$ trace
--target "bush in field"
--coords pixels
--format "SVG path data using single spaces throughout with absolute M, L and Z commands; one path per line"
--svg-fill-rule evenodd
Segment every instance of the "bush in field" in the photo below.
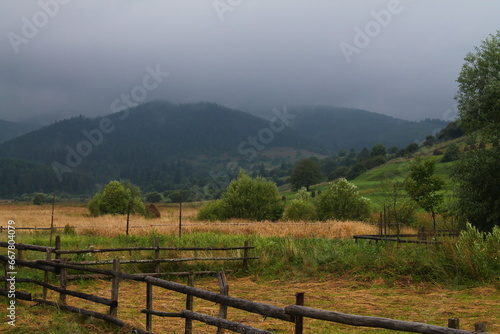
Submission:
M 363 220 L 368 218 L 370 214 L 370 200 L 360 195 L 355 185 L 349 182 L 344 177 L 334 182 L 332 182 L 327 190 L 322 193 L 319 197 L 317 205 L 317 213 L 320 220 L 336 219 L 337 220 Z
M 295 221 L 307 221 L 314 220 L 316 216 L 316 209 L 314 205 L 310 201 L 311 197 L 305 188 L 302 188 L 296 195 L 295 199 L 292 200 L 286 209 L 284 215 L 285 219 Z
M 242 171 L 239 175 L 238 179 L 232 181 L 220 199 L 213 204 L 209 204 L 201 209 L 198 219 L 205 219 L 202 217 L 211 217 L 210 219 L 215 219 L 222 220 L 230 218 L 237 218 L 257 220 L 270 220 L 274 221 L 280 219 L 283 213 L 284 206 L 279 196 L 277 186 L 272 182 L 268 181 L 261 177 L 253 179 Z
M 42 204 L 51 202 L 51 198 L 47 195 L 43 193 L 34 193 L 33 198 L 33 204 L 36 205 L 42 205 Z
M 206 204 L 202 207 L 198 213 L 197 219 L 202 220 L 207 220 L 211 221 L 220 220 L 224 220 L 228 218 L 226 215 L 226 211 L 224 207 L 224 202 L 220 200 L 216 200 L 218 201 L 213 201 Z
M 89 204 L 89 210 L 92 216 L 98 216 L 106 214 L 127 214 L 130 204 L 130 213 L 137 213 L 145 215 L 145 207 L 141 197 L 141 193 L 139 188 L 126 181 L 122 182 L 116 181 L 111 181 L 100 191 L 94 195 Z

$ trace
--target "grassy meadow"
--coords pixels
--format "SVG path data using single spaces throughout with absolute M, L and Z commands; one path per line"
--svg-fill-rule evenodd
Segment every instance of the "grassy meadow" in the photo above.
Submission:
M 130 236 L 125 236 L 126 216 L 90 217 L 85 205 L 60 203 L 55 206 L 54 226 L 69 226 L 56 232 L 61 237 L 63 249 L 146 246 L 152 246 L 155 237 L 159 237 L 162 246 L 195 246 L 199 247 L 240 246 L 248 239 L 255 248 L 250 254 L 260 259 L 251 261 L 248 269 L 244 269 L 239 262 L 162 264 L 161 271 L 210 270 L 233 269 L 234 273 L 229 276 L 230 295 L 281 306 L 293 304 L 295 292 L 306 291 L 306 306 L 355 314 L 386 317 L 445 326 L 448 318 L 456 317 L 461 319 L 462 329 L 473 329 L 474 322 L 489 321 L 493 327 L 492 333 L 499 332 L 500 268 L 482 249 L 495 250 L 486 242 L 470 248 L 474 235 L 467 236 L 459 246 L 456 239 L 445 240 L 442 246 L 360 242 L 356 244 L 352 237 L 356 234 L 377 234 L 377 227 L 363 222 L 257 222 L 234 219 L 224 222 L 204 222 L 195 220 L 199 204 L 183 205 L 182 237 L 178 237 L 179 209 L 176 205 L 164 204 L 158 206 L 163 217 L 149 220 L 136 215 L 130 218 Z M 1 331 L 8 333 L 24 333 L 30 331 L 44 333 L 129 333 L 125 330 L 95 320 L 27 302 L 18 302 L 18 326 L 11 328 L 0 325 Z M 8 220 L 13 219 L 18 227 L 50 227 L 52 213 L 50 205 L 37 206 L 24 204 L 1 203 L 0 208 L 0 225 L 6 226 Z M 145 304 L 144 288 L 137 290 L 137 283 L 125 281 L 121 283 L 119 317 L 127 322 L 140 327 L 144 326 L 144 316 L 136 317 Z M 228 318 L 278 333 L 293 333 L 293 325 L 231 309 Z M 389 331 L 347 326 L 310 320 L 306 320 L 305 333 L 389 333 Z M 154 301 L 154 307 L 162 311 L 175 311 L 184 308 L 185 298 L 181 295 L 163 291 Z M 110 280 L 82 281 L 71 281 L 69 288 L 109 297 Z M 47 231 L 29 231 L 17 230 L 16 242 L 49 246 L 51 234 Z M 114 253 L 69 255 L 72 260 L 100 260 L 117 258 L 152 258 L 152 252 L 131 255 L 127 252 Z M 182 320 L 154 318 L 154 331 L 168 333 L 183 333 Z M 195 299 L 195 310 L 214 315 L 218 313 L 218 305 Z M 196 286 L 218 292 L 217 281 L 212 277 L 197 278 Z M 150 265 L 123 265 L 122 269 L 129 272 L 149 272 L 154 268 Z M 105 308 L 90 306 L 75 298 L 69 298 L 69 304 L 104 312 Z M 211 333 L 215 329 L 195 322 L 195 333 Z M 28 269 L 20 269 L 20 276 L 42 279 L 42 274 L 34 274 Z M 30 251 L 23 253 L 28 260 L 43 258 L 44 254 Z M 21 289 L 30 291 L 36 295 L 41 293 L 40 287 L 23 284 Z M 242 256 L 242 250 L 228 251 L 227 256 Z M 188 256 L 192 253 L 174 255 L 165 251 L 160 256 Z M 5 310 L 0 308 L 0 317 L 5 318 Z M 415 233 L 409 229 L 403 233 Z M 54 292 L 52 300 L 58 300 Z M 199 251 L 198 256 L 206 255 Z

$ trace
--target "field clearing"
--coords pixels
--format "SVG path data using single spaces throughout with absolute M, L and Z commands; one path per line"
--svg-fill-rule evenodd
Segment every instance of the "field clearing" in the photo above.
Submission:
M 350 238 L 354 235 L 361 234 L 377 234 L 378 230 L 376 226 L 361 222 L 354 222 L 350 221 L 344 222 L 335 221 L 319 222 L 288 222 L 284 221 L 276 222 L 258 222 L 239 219 L 233 219 L 222 222 L 213 222 L 199 221 L 195 219 L 199 207 L 185 206 L 183 210 L 182 224 L 183 233 L 198 232 L 220 232 L 224 233 L 280 237 L 285 236 L 300 238 L 305 237 L 338 238 Z M 54 226 L 63 227 L 67 225 L 75 227 L 78 234 L 88 234 L 104 236 L 113 236 L 126 233 L 126 215 L 107 215 L 99 217 L 91 217 L 88 210 L 85 206 L 67 205 L 62 205 L 56 205 L 54 219 Z M 50 227 L 52 211 L 51 205 L 38 206 L 34 205 L 8 204 L 0 204 L 0 225 L 5 227 L 9 219 L 15 220 L 17 228 L 26 227 Z M 172 205 L 157 205 L 162 217 L 154 220 L 135 215 L 130 216 L 130 228 L 129 233 L 133 235 L 145 235 L 153 232 L 163 234 L 178 234 L 179 222 L 179 208 Z M 412 229 L 404 229 L 402 233 L 417 233 Z M 21 233 L 33 233 L 33 231 L 29 232 L 24 231 Z
M 364 282 L 355 282 L 345 279 L 326 280 L 319 282 L 288 282 L 274 281 L 263 283 L 256 282 L 249 278 L 229 277 L 230 295 L 255 301 L 281 306 L 293 304 L 295 300 L 294 292 L 305 292 L 305 306 L 326 309 L 345 313 L 392 318 L 402 320 L 417 321 L 446 327 L 447 319 L 455 317 L 460 319 L 462 329 L 473 330 L 475 322 L 486 321 L 494 325 L 490 326 L 489 333 L 499 333 L 500 329 L 498 322 L 500 291 L 491 286 L 480 287 L 464 290 L 450 290 L 435 285 L 419 284 L 391 287 L 384 286 L 384 281 Z M 23 333 L 31 331 L 41 333 L 60 333 L 57 329 L 60 321 L 74 323 L 76 333 L 126 333 L 111 326 L 103 326 L 103 322 L 60 311 L 48 307 L 36 306 L 29 302 L 19 302 L 19 321 L 16 328 L 4 333 Z M 136 316 L 145 305 L 145 289 L 138 287 L 137 282 L 123 281 L 120 286 L 120 299 L 124 298 L 119 308 L 118 317 L 133 325 L 143 329 L 145 315 Z M 258 315 L 230 308 L 228 319 L 278 333 L 293 333 L 293 324 L 270 318 L 265 319 Z M 393 331 L 344 325 L 306 319 L 304 325 L 304 333 L 398 333 Z M 167 312 L 175 312 L 185 308 L 185 296 L 180 294 L 154 287 L 155 298 L 153 306 L 157 310 Z M 168 319 L 155 317 L 153 321 L 153 330 L 158 333 L 183 333 L 183 319 Z M 105 296 L 109 294 L 110 281 L 96 281 L 78 289 L 85 292 Z M 218 312 L 218 305 L 195 298 L 195 311 L 217 316 Z M 205 278 L 195 281 L 197 287 L 217 292 L 218 286 L 214 278 Z M 195 321 L 193 325 L 194 333 L 214 333 L 216 329 Z M 96 311 L 96 305 L 88 305 L 80 300 L 68 297 L 69 305 L 89 306 Z M 106 307 L 101 307 L 100 312 L 106 312 Z M 53 299 L 57 301 L 57 295 L 53 293 Z M 71 284 L 70 289 L 76 286 Z
M 147 239 L 153 233 L 170 235 L 170 239 L 192 243 L 202 241 L 208 245 L 220 244 L 222 240 L 229 240 L 225 234 L 234 235 L 241 242 L 248 236 L 259 242 L 261 259 L 250 271 L 229 275 L 230 296 L 281 306 L 293 304 L 296 292 L 306 292 L 305 306 L 353 314 L 384 317 L 445 326 L 448 318 L 460 318 L 462 329 L 472 330 L 475 323 L 485 321 L 490 322 L 489 333 L 500 333 L 500 290 L 498 284 L 491 283 L 466 287 L 458 284 L 454 288 L 434 282 L 414 280 L 415 268 L 430 270 L 428 264 L 418 265 L 434 250 L 413 245 L 404 246 L 393 244 L 386 246 L 364 243 L 356 244 L 351 240 L 353 234 L 377 234 L 377 227 L 363 222 L 257 222 L 234 219 L 224 222 L 202 222 L 195 219 L 199 207 L 188 203 L 183 208 L 183 238 L 178 238 L 179 208 L 175 205 L 158 205 L 162 219 L 148 219 L 138 216 L 131 216 L 130 229 L 131 239 L 125 237 L 126 215 L 90 217 L 84 204 L 56 204 L 54 226 L 76 226 L 75 242 L 83 243 L 101 236 L 118 243 L 122 240 Z M 16 328 L 7 328 L 1 323 L 0 332 L 5 333 L 107 333 L 124 334 L 128 332 L 100 321 L 28 302 L 18 301 L 18 322 Z M 16 227 L 50 227 L 52 209 L 50 205 L 39 206 L 14 203 L 0 203 L 0 225 L 6 226 L 9 219 L 16 220 Z M 145 306 L 145 285 L 123 280 L 120 285 L 120 297 L 119 318 L 143 329 L 145 316 L 139 313 Z M 294 333 L 292 324 L 229 308 L 229 319 L 277 333 Z M 306 319 L 304 328 L 306 333 L 394 333 L 394 331 L 349 326 Z M 175 312 L 185 308 L 185 296 L 155 287 L 154 309 L 160 311 Z M 72 281 L 68 288 L 109 298 L 111 282 L 104 280 L 91 281 Z M 365 266 L 381 262 L 376 268 L 382 268 L 389 273 L 398 273 L 397 279 L 386 279 L 366 271 L 356 273 L 356 265 L 343 271 L 335 264 L 343 259 L 349 263 L 357 261 Z M 159 333 L 183 333 L 183 319 L 154 318 L 153 329 Z M 18 230 L 16 235 L 18 243 L 27 240 L 48 240 L 48 232 Z M 217 316 L 218 305 L 195 298 L 195 311 Z M 68 296 L 68 304 L 106 313 L 108 309 Z M 219 288 L 215 278 L 198 278 L 195 286 L 217 292 Z M 411 267 L 406 274 L 405 258 L 401 256 L 405 250 L 412 252 L 425 252 L 421 258 L 411 257 Z M 194 333 L 213 333 L 216 329 L 194 321 Z M 42 289 L 30 287 L 30 291 L 39 295 Z M 72 243 L 73 236 L 69 235 L 62 238 Z M 57 300 L 57 294 L 50 292 L 51 300 Z M 0 308 L 0 317 L 5 318 L 5 309 Z M 257 237 L 271 238 L 259 241 Z M 64 234 L 60 230 L 55 234 Z M 403 233 L 415 233 L 408 230 Z

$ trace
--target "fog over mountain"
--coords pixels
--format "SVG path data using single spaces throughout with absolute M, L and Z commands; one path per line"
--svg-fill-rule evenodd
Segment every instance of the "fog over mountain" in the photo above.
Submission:
M 301 105 L 328 105 L 362 109 L 411 120 L 430 118 L 452 119 L 457 86 L 455 81 L 463 63 L 464 56 L 499 27 L 500 1 L 424 0 L 346 1 L 212 0 L 208 1 L 162 0 L 38 0 L 2 0 L 0 4 L 0 92 L 0 119 L 14 121 L 29 119 L 47 121 L 82 114 L 90 117 L 108 114 L 139 103 L 161 99 L 177 103 L 207 101 L 262 115 L 270 114 L 273 107 Z

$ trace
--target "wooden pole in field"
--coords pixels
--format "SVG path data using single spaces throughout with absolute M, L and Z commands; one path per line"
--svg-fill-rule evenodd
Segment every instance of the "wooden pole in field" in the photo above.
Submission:
M 50 235 L 50 239 L 49 246 L 52 246 L 52 240 L 54 228 L 54 218 L 55 200 L 55 190 L 53 191 L 52 206 L 51 224 Z
M 126 234 L 128 237 L 129 233 L 129 226 L 130 218 L 131 204 L 131 200 L 130 198 L 128 205 L 127 214 L 126 230 Z
M 179 237 L 183 236 L 182 235 L 182 199 L 182 191 L 180 191 L 179 209 Z

